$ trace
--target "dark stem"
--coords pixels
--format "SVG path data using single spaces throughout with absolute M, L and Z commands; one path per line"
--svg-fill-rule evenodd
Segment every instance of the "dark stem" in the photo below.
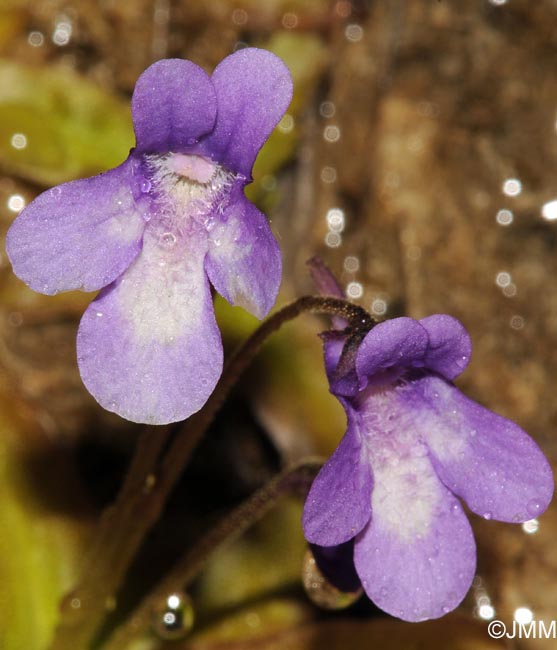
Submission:
M 230 513 L 200 539 L 178 562 L 171 570 L 143 600 L 124 624 L 120 626 L 108 641 L 102 650 L 123 650 L 136 638 L 149 628 L 156 605 L 173 593 L 178 592 L 188 587 L 202 569 L 209 558 L 215 551 L 237 539 L 245 530 L 258 521 L 275 506 L 278 500 L 284 496 L 297 494 L 305 496 L 314 478 L 322 466 L 322 461 L 317 459 L 308 459 L 299 462 L 284 470 Z
M 241 374 L 250 363 L 268 337 L 285 323 L 306 312 L 319 313 L 341 317 L 349 322 L 353 331 L 368 331 L 375 323 L 364 309 L 338 298 L 330 297 L 305 296 L 284 307 L 262 323 L 231 357 L 224 369 L 220 381 L 202 409 L 185 421 L 159 462 L 158 458 L 169 435 L 169 429 L 149 427 L 142 435 L 130 467 L 130 471 L 118 498 L 102 517 L 101 524 L 78 585 L 62 602 L 60 620 L 50 650 L 87 650 L 107 611 L 113 605 L 115 597 L 135 556 L 147 533 L 158 519 L 171 492 L 194 450 Z

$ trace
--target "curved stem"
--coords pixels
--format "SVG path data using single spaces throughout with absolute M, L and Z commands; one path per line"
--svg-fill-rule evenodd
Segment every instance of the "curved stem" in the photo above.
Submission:
M 158 458 L 169 434 L 167 429 L 162 440 L 155 440 L 160 433 L 153 434 L 153 426 L 147 429 L 138 446 L 131 467 L 131 471 L 115 503 L 105 514 L 78 586 L 62 601 L 61 616 L 50 650 L 87 650 L 107 611 L 114 602 L 115 597 L 135 556 L 147 533 L 158 519 L 172 490 L 194 450 L 241 374 L 250 363 L 268 337 L 285 323 L 306 312 L 319 313 L 341 317 L 348 321 L 355 330 L 368 330 L 375 323 L 365 310 L 342 299 L 331 297 L 305 296 L 286 306 L 272 315 L 257 328 L 230 358 L 215 389 L 202 409 L 187 420 L 171 442 L 159 463 Z
M 307 459 L 294 464 L 284 470 L 232 511 L 188 550 L 171 570 L 143 600 L 123 625 L 119 627 L 104 646 L 102 650 L 122 650 L 137 637 L 148 629 L 153 611 L 158 603 L 171 594 L 184 589 L 192 582 L 202 569 L 208 559 L 214 552 L 238 538 L 245 530 L 258 521 L 273 508 L 281 497 L 294 494 L 305 495 L 316 475 L 322 466 L 322 461 L 317 459 Z

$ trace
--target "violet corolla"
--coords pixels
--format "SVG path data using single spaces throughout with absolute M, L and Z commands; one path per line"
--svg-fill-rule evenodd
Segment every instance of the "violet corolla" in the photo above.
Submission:
M 345 554 L 347 541 L 353 543 L 353 564 L 367 596 L 381 609 L 406 621 L 417 621 L 439 617 L 457 607 L 469 589 L 475 572 L 476 550 L 471 528 L 457 497 L 463 499 L 471 511 L 487 519 L 518 523 L 534 518 L 546 509 L 554 492 L 551 468 L 536 443 L 518 425 L 492 412 L 464 396 L 452 383 L 467 365 L 471 352 L 470 338 L 461 323 L 447 315 L 435 315 L 418 321 L 403 317 L 378 324 L 359 340 L 325 340 L 325 360 L 331 391 L 341 402 L 347 414 L 348 426 L 346 434 L 313 483 L 305 505 L 303 520 L 305 536 L 313 544 L 317 561 L 329 560 L 335 546 Z
M 264 215 L 246 199 L 242 188 L 251 181 L 251 170 L 258 152 L 289 104 L 292 92 L 291 78 L 284 62 L 269 52 L 248 47 L 222 60 L 211 77 L 190 61 L 172 59 L 155 62 L 138 79 L 131 102 L 136 144 L 126 161 L 117 168 L 94 177 L 67 183 L 44 192 L 18 216 L 7 235 L 7 252 L 17 276 L 38 292 L 50 294 L 76 289 L 102 290 L 83 315 L 76 340 L 79 369 L 86 387 L 103 407 L 133 421 L 160 424 L 182 420 L 203 406 L 222 371 L 222 345 L 213 310 L 210 284 L 232 304 L 240 304 L 261 319 L 274 304 L 281 278 L 281 255 Z

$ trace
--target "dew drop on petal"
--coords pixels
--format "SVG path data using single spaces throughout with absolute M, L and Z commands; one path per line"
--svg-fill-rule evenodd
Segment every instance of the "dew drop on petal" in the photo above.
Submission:
M 150 191 L 151 187 L 151 183 L 148 179 L 144 179 L 141 183 L 140 185 L 140 189 L 142 193 L 147 193 Z
M 161 235 L 160 239 L 162 243 L 166 246 L 170 247 L 174 245 L 175 244 L 177 240 L 175 235 L 171 232 L 166 232 Z
M 194 620 L 194 612 L 192 603 L 190 597 L 186 594 L 182 592 L 175 592 L 162 599 L 154 606 L 151 617 L 152 623 L 152 629 L 159 639 L 166 641 L 171 641 L 184 639 L 193 628 Z
M 487 520 L 489 520 L 493 517 L 492 516 L 491 512 L 486 512 L 483 514 L 483 518 Z
M 531 499 L 527 504 L 527 510 L 528 514 L 534 517 L 539 514 L 541 509 L 541 504 L 535 499 Z
M 303 559 L 302 570 L 302 581 L 306 593 L 312 602 L 323 609 L 332 610 L 339 610 L 347 608 L 360 598 L 363 592 L 362 587 L 352 592 L 344 592 L 340 590 L 328 581 L 318 566 L 310 549 L 307 549 Z
M 204 220 L 204 225 L 207 230 L 208 231 L 212 230 L 216 224 L 216 220 L 213 216 L 209 216 Z

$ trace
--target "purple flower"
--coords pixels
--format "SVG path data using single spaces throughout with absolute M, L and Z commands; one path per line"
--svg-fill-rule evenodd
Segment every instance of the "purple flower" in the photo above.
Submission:
M 15 273 L 34 290 L 48 295 L 69 290 L 102 291 L 90 305 L 80 323 L 77 340 L 78 365 L 85 385 L 102 406 L 132 421 L 159 424 L 182 420 L 203 406 L 222 371 L 222 345 L 213 310 L 210 284 L 232 304 L 240 304 L 261 319 L 274 304 L 281 278 L 281 253 L 263 214 L 244 197 L 243 187 L 251 181 L 251 170 L 258 152 L 289 104 L 292 92 L 291 76 L 282 61 L 268 51 L 244 48 L 223 60 L 211 76 L 189 61 L 174 59 L 157 61 L 137 81 L 131 104 L 137 145 L 123 164 L 107 173 L 55 187 L 38 196 L 18 217 L 8 233 L 7 250 Z
M 343 439 L 314 482 L 305 505 L 303 524 L 307 541 L 322 547 L 333 547 L 354 539 L 353 562 L 367 596 L 384 611 L 410 622 L 440 617 L 460 604 L 474 577 L 476 550 L 471 528 L 457 497 L 461 497 L 472 511 L 487 519 L 518 523 L 535 517 L 546 509 L 554 492 L 551 468 L 535 442 L 517 425 L 465 397 L 452 383 L 469 362 L 472 347 L 467 332 L 457 320 L 447 315 L 436 315 L 417 321 L 410 318 L 399 318 L 378 324 L 350 349 L 343 351 L 343 342 L 333 339 L 325 343 L 325 360 L 332 393 L 341 401 L 347 413 L 348 429 Z

